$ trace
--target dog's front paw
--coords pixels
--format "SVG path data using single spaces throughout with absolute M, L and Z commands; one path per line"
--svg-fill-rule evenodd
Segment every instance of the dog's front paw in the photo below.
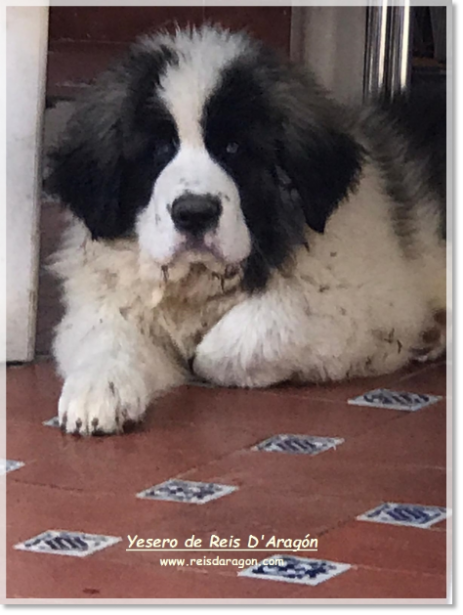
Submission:
M 200 377 L 217 385 L 229 387 L 264 388 L 286 380 L 291 376 L 291 349 L 293 345 L 290 328 L 284 328 L 284 314 L 280 317 L 279 306 L 268 308 L 261 305 L 262 299 L 254 299 L 233 307 L 205 336 L 197 348 L 192 364 L 192 371 Z
M 147 388 L 139 374 L 135 370 L 94 366 L 71 373 L 65 381 L 59 403 L 58 411 L 60 426 L 63 431 L 77 435 L 102 435 L 114 433 L 120 433 L 128 431 L 141 421 L 149 401 Z
M 285 379 L 280 372 L 270 361 L 266 361 L 261 353 L 246 352 L 246 348 L 236 340 L 227 344 L 225 340 L 216 341 L 215 335 L 209 334 L 197 348 L 191 365 L 193 373 L 201 379 L 223 387 L 258 388 L 265 388 Z

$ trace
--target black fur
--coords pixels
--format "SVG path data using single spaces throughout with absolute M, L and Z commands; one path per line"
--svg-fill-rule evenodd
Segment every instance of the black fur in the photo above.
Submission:
M 274 54 L 258 46 L 253 56 L 239 60 L 224 72 L 222 79 L 205 107 L 203 121 L 205 144 L 209 151 L 234 179 L 239 189 L 243 213 L 252 235 L 253 249 L 246 266 L 244 282 L 246 289 L 252 291 L 264 288 L 271 269 L 285 264 L 295 246 L 304 242 L 304 227 L 306 223 L 315 231 L 323 234 L 327 220 L 338 204 L 355 185 L 362 163 L 362 150 L 349 135 L 340 128 L 329 114 L 334 115 L 334 106 L 312 83 L 308 83 L 288 65 Z M 292 98 L 277 97 L 274 92 L 289 87 L 296 89 L 296 107 Z M 227 144 L 235 144 L 233 155 L 227 152 Z
M 247 68 L 237 65 L 226 72 L 221 83 L 206 105 L 203 118 L 203 125 L 205 144 L 209 152 L 234 180 L 239 190 L 242 210 L 252 238 L 252 251 L 246 265 L 244 283 L 248 291 L 264 287 L 271 268 L 281 266 L 294 246 L 303 240 L 304 219 L 301 210 L 293 205 L 293 201 L 281 183 L 278 173 L 278 132 L 276 128 L 278 120 L 262 88 Z M 227 153 L 227 145 L 236 151 Z
M 414 86 L 409 95 L 396 98 L 392 103 L 384 106 L 408 141 L 410 157 L 416 159 L 424 159 L 426 168 L 425 176 L 428 187 L 444 201 L 446 197 L 446 105 L 447 99 L 445 86 L 435 87 L 431 89 L 427 86 Z
M 401 238 L 404 251 L 408 253 L 413 243 L 413 237 L 416 231 L 413 213 L 418 202 L 432 198 L 439 204 L 441 238 L 445 240 L 446 230 L 446 94 L 445 88 L 430 91 L 426 88 L 419 87 L 413 89 L 409 96 L 400 96 L 391 101 L 383 101 L 366 113 L 360 126 L 368 141 L 368 153 L 382 174 L 386 191 L 394 203 L 393 220 L 396 233 Z
M 139 46 L 134 46 L 123 62 L 103 75 L 86 98 L 82 100 L 67 126 L 64 141 L 49 155 L 52 171 L 44 186 L 48 192 L 59 196 L 75 215 L 84 221 L 95 239 L 113 239 L 132 232 L 137 212 L 147 204 L 156 178 L 176 152 L 178 139 L 174 123 L 159 99 L 154 96 L 161 72 L 176 61 L 175 55 L 167 48 L 149 52 Z
M 446 105 L 447 101 L 445 85 L 431 89 L 427 86 L 414 86 L 409 96 L 396 99 L 387 109 L 401 132 L 406 138 L 408 145 L 407 158 L 418 161 L 424 182 L 425 189 L 431 194 L 435 195 L 440 206 L 441 238 L 446 239 L 446 206 L 447 154 L 447 120 Z
M 305 224 L 322 234 L 329 216 L 355 185 L 362 165 L 362 151 L 340 122 L 341 115 L 335 106 L 310 78 L 299 72 L 283 59 L 256 43 L 251 52 L 238 59 L 225 72 L 205 107 L 202 121 L 205 144 L 210 153 L 234 179 L 239 189 L 244 216 L 252 237 L 252 251 L 245 268 L 244 285 L 249 292 L 264 288 L 272 268 L 282 267 L 289 259 L 294 247 L 303 243 Z M 132 232 L 138 211 L 147 205 L 157 176 L 174 155 L 179 143 L 173 120 L 156 95 L 160 74 L 178 61 L 175 54 L 166 48 L 148 50 L 142 44 L 134 46 L 124 61 L 102 77 L 72 118 L 64 141 L 51 156 L 54 169 L 48 181 L 47 189 L 60 197 L 87 226 L 95 239 L 113 239 Z

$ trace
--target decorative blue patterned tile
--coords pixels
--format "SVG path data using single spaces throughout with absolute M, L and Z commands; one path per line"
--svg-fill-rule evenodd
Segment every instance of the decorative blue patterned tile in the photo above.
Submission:
M 20 468 L 26 465 L 22 462 L 17 461 L 0 459 L 0 476 Z
M 350 569 L 351 565 L 342 563 L 277 554 L 269 556 L 256 565 L 246 569 L 239 573 L 238 576 L 242 576 L 309 585 L 314 586 L 324 582 Z
M 408 526 L 424 528 L 428 528 L 437 523 L 443 520 L 449 515 L 449 511 L 444 507 L 391 503 L 385 503 L 357 517 L 357 520 L 361 520 L 404 526 Z
M 375 389 L 355 398 L 348 400 L 348 403 L 352 405 L 375 407 L 406 411 L 416 411 L 435 403 L 443 397 L 424 394 L 394 391 L 386 389 Z
M 79 557 L 85 557 L 120 542 L 123 538 L 101 535 L 96 535 L 77 532 L 54 530 L 49 530 L 37 536 L 16 545 L 15 549 L 40 553 L 46 553 Z
M 138 494 L 137 497 L 142 498 L 186 503 L 203 504 L 227 495 L 238 489 L 238 487 L 213 483 L 177 480 L 173 479 L 152 487 Z
M 56 416 L 52 418 L 43 422 L 42 424 L 45 426 L 54 427 L 54 428 L 58 428 L 60 427 L 59 418 L 60 417 Z
M 293 454 L 300 454 L 315 455 L 333 448 L 334 448 L 345 441 L 341 438 L 324 437 L 301 435 L 283 434 L 279 434 L 267 439 L 253 447 L 252 450 L 271 452 L 277 452 Z

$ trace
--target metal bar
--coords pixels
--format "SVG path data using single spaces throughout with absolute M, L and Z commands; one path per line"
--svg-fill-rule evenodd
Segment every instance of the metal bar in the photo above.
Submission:
M 408 90 L 410 84 L 411 68 L 411 9 L 409 0 L 405 0 L 404 6 L 391 8 L 391 14 L 389 34 L 389 52 L 387 76 L 387 95 L 391 98 L 404 93 Z
M 388 6 L 388 0 L 382 0 L 379 5 L 369 6 L 367 10 L 367 23 L 364 80 L 364 99 L 368 101 L 383 97 L 391 98 L 408 90 L 410 84 L 411 70 L 411 48 L 412 26 L 410 0 L 404 0 L 403 6 Z
M 381 6 L 369 6 L 367 9 L 367 22 L 364 82 L 364 98 L 370 100 L 378 97 L 386 89 L 387 60 L 388 9 L 387 1 L 384 1 Z

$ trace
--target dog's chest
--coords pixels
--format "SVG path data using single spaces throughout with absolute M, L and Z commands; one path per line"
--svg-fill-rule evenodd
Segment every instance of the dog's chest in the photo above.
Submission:
M 185 280 L 167 288 L 163 300 L 155 311 L 155 328 L 160 329 L 166 334 L 177 352 L 186 360 L 190 359 L 198 345 L 209 330 L 234 306 L 243 300 L 245 295 L 240 288 L 240 277 L 236 275 L 220 275 L 208 272 L 194 272 Z

